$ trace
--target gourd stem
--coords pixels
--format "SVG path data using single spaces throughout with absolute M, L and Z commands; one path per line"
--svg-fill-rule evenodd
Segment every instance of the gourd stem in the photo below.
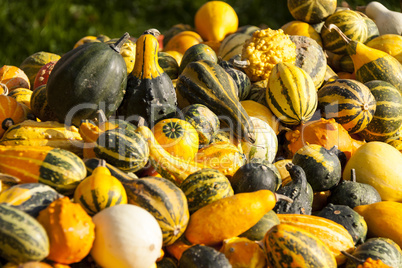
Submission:
M 275 194 L 274 192 L 275 198 L 277 202 L 282 200 L 287 202 L 289 203 L 293 203 L 293 199 L 292 199 L 289 197 L 288 196 L 276 193 Z
M 126 32 L 120 39 L 113 44 L 110 44 L 109 46 L 118 53 L 120 53 L 121 48 L 128 39 L 130 37 L 129 33 Z
M 158 32 L 160 31 L 154 28 L 150 28 L 152 29 L 149 29 L 143 32 L 145 33 L 142 34 L 150 34 L 154 36 L 155 37 L 157 37 L 162 33 Z
M 342 251 L 340 252 L 348 258 L 359 264 L 362 264 L 366 261 L 362 259 L 360 259 L 345 251 Z
M 3 83 L 0 83 L 0 85 L 3 89 L 3 93 L 2 91 L 1 95 L 8 95 L 9 91 L 7 85 Z
M 233 64 L 234 67 L 241 68 L 245 68 L 249 66 L 250 65 L 250 61 L 248 60 L 244 60 L 242 61 L 234 59 L 230 59 L 229 62 Z
M 333 155 L 334 153 L 336 156 L 337 153 L 336 152 L 338 148 L 337 145 L 334 145 L 329 151 L 329 153 Z
M 327 27 L 330 32 L 333 30 L 335 30 L 342 38 L 345 42 L 349 44 L 351 40 L 351 39 L 344 34 L 335 24 L 331 24 Z M 326 27 L 325 24 L 324 26 Z
M 101 166 L 102 167 L 106 167 L 106 161 L 104 159 L 100 159 L 98 167 Z
M 351 169 L 351 180 L 352 182 L 356 182 L 356 174 L 355 169 Z
M 13 125 L 14 125 L 14 121 L 10 118 L 6 118 L 2 123 L 2 127 L 5 131 L 6 130 Z

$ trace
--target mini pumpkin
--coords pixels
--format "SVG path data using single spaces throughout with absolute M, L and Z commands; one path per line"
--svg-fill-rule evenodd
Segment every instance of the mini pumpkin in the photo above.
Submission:
M 1 125 L 0 132 L 0 137 L 2 137 L 5 131 L 12 125 L 17 124 L 25 120 L 26 119 L 25 112 L 24 107 L 23 109 L 23 104 L 17 102 L 17 100 L 10 96 L 2 95 L 0 95 L 0 121 Z
M 23 70 L 15 66 L 8 65 L 4 65 L 4 66 L 0 68 L 0 86 L 3 90 L 3 94 L 7 94 L 13 90 L 17 88 L 25 88 L 30 89 L 30 83 L 29 79 Z

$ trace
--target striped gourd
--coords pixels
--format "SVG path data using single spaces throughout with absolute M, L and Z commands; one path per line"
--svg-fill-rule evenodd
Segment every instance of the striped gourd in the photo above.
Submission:
M 368 32 L 367 26 L 365 21 L 363 17 L 356 11 L 350 10 L 342 10 L 333 14 L 325 20 L 324 28 L 322 28 L 321 35 L 323 43 L 324 49 L 336 54 L 345 54 L 347 50 L 347 45 L 344 40 L 337 32 L 330 29 L 328 25 L 332 24 L 336 25 L 346 36 L 352 40 L 361 42 L 365 42 L 367 38 Z
M 171 244 L 177 240 L 184 232 L 187 226 L 189 219 L 189 211 L 186 197 L 182 190 L 169 180 L 163 178 L 153 177 L 143 177 L 143 178 L 129 182 L 123 183 L 127 193 L 128 203 L 131 204 L 137 205 L 145 209 L 155 217 L 161 228 L 163 236 L 163 245 L 166 246 Z
M 180 188 L 184 193 L 187 199 L 189 212 L 192 213 L 204 206 L 215 201 L 227 196 L 230 196 L 234 194 L 232 187 L 228 179 L 224 174 L 219 171 L 215 169 L 203 169 L 192 174 L 185 179 L 180 186 Z
M 9 92 L 8 96 L 10 96 L 16 99 L 18 103 L 19 102 L 25 104 L 29 109 L 30 107 L 30 102 L 31 96 L 33 92 L 32 90 L 25 88 L 17 88 Z
M 224 123 L 230 127 L 236 137 L 246 140 L 253 143 L 255 139 L 253 127 L 250 118 L 240 103 L 236 91 L 237 86 L 229 74 L 220 66 L 212 61 L 200 60 L 201 61 L 192 62 L 188 64 L 179 77 L 176 84 L 176 88 L 185 99 L 191 104 L 197 103 L 206 105 L 209 109 L 220 117 Z
M 368 141 L 383 141 L 397 134 L 398 131 L 402 124 L 402 95 L 396 88 L 389 83 L 384 81 L 376 80 L 365 83 L 372 93 L 376 101 L 376 109 L 373 118 L 364 130 L 358 134 Z
M 272 210 L 271 210 L 265 214 L 258 222 L 249 229 L 243 233 L 238 236 L 241 237 L 246 237 L 251 240 L 257 241 L 261 241 L 268 230 L 274 226 L 280 223 L 279 219 L 276 213 Z
M 46 258 L 49 253 L 49 240 L 45 229 L 37 220 L 26 213 L 18 209 L 6 204 L 0 204 L 0 256 L 8 261 L 18 263 L 22 263 L 30 261 L 40 261 Z
M 164 72 L 168 74 L 168 75 L 172 80 L 177 78 L 179 74 L 179 65 L 174 57 L 167 53 L 162 51 L 159 51 L 158 54 L 158 63 L 160 67 L 164 70 Z
M 55 148 L 48 146 L 0 146 L 0 172 L 14 176 L 20 179 L 22 183 L 39 182 L 50 186 L 60 193 L 65 195 L 72 194 L 79 182 L 85 178 L 86 174 L 85 164 L 81 158 L 74 154 L 66 150 Z
M 295 65 L 301 68 L 309 74 L 312 79 L 317 90 L 321 86 L 324 81 L 325 73 L 326 73 L 327 59 L 323 49 L 315 40 L 311 38 L 306 36 L 290 35 L 290 39 L 296 44 L 296 51 L 297 53 Z
M 321 112 L 321 116 L 325 118 L 333 118 L 340 124 L 350 133 L 357 133 L 363 130 L 373 118 L 376 107 L 376 100 L 368 87 L 359 81 L 352 79 L 339 79 L 326 83 L 318 92 L 318 108 Z
M 238 89 L 238 97 L 240 101 L 247 99 L 248 96 L 250 92 L 251 84 L 250 78 L 242 71 L 236 68 L 234 68 L 232 64 L 231 64 L 227 61 L 221 61 L 220 60 L 219 65 L 223 67 L 228 74 L 232 77 L 236 84 Z
M 67 126 L 56 121 L 51 121 L 39 122 L 31 120 L 26 120 L 18 124 L 11 126 L 4 134 L 0 140 L 0 145 L 14 145 L 37 146 L 49 146 L 64 149 L 72 152 L 78 155 L 82 155 L 83 142 L 80 134 L 75 126 Z
M 337 0 L 288 0 L 287 5 L 290 12 L 294 19 L 298 20 L 312 24 L 318 23 L 324 20 L 329 16 L 335 12 L 337 5 Z
M 33 92 L 31 96 L 30 103 L 31 110 L 34 115 L 39 119 L 42 121 L 57 121 L 57 117 L 48 105 L 46 93 L 46 84 L 45 84 L 36 88 Z
M 347 230 L 341 225 L 329 219 L 312 215 L 294 214 L 278 214 L 277 216 L 281 224 L 282 223 L 289 224 L 300 228 L 314 235 L 328 246 L 330 250 L 335 256 L 338 266 L 346 261 L 346 257 L 340 252 L 343 251 L 350 252 L 354 250 L 355 245 L 353 239 Z
M 276 64 L 270 75 L 266 92 L 266 100 L 270 109 L 279 119 L 283 123 L 291 125 L 297 125 L 305 122 L 311 119 L 317 107 L 317 93 L 312 79 L 304 70 L 292 64 L 282 62 L 277 64 Z
M 229 35 L 222 41 L 217 54 L 221 59 L 226 61 L 229 60 L 235 56 L 242 53 L 243 46 L 246 40 L 250 39 L 252 37 L 248 34 L 244 33 L 234 33 Z
M 289 267 L 315 267 L 319 268 L 323 267 L 330 268 L 336 268 L 337 266 L 336 260 L 329 247 L 316 236 L 301 228 L 288 224 L 280 223 L 269 230 L 264 237 L 263 241 L 268 260 L 272 267 L 280 267 L 284 268 Z
M 179 74 L 181 74 L 186 66 L 191 62 L 197 61 L 200 60 L 208 60 L 217 63 L 218 59 L 215 51 L 208 45 L 203 43 L 199 43 L 192 46 L 187 49 L 183 55 L 179 68 Z
M 250 89 L 249 96 L 248 94 L 247 100 L 251 100 L 259 103 L 263 105 L 267 106 L 266 97 L 267 80 L 260 80 L 262 81 L 258 81 L 251 84 Z
M 99 158 L 104 159 L 110 164 L 126 172 L 134 172 L 139 170 L 145 166 L 148 160 L 149 153 L 149 149 L 145 141 L 141 136 L 141 135 L 133 131 L 118 128 L 114 129 L 108 130 L 100 134 L 96 142 L 96 146 L 94 148 L 95 155 Z
M 106 166 L 109 170 L 112 176 L 116 177 L 119 181 L 123 183 L 123 182 L 130 181 L 134 179 L 138 179 L 137 175 L 135 173 L 129 172 L 131 173 L 124 172 L 121 170 L 106 162 Z M 88 159 L 84 159 L 84 161 L 87 171 L 87 176 L 90 176 L 95 168 L 99 166 L 103 160 L 98 158 L 86 158 Z
M 377 37 L 364 44 L 366 45 L 366 46 L 386 52 L 397 59 L 401 64 L 402 62 L 402 37 L 401 35 L 393 34 L 385 34 Z
M 24 72 L 28 77 L 31 85 L 33 86 L 34 84 L 35 79 L 38 72 L 41 68 L 42 67 L 49 62 L 54 61 L 60 60 L 60 56 L 56 54 L 48 52 L 41 51 L 33 54 L 29 56 L 20 64 L 19 68 L 23 70 Z
M 57 199 L 63 196 L 49 186 L 42 183 L 24 183 L 22 184 L 15 185 L 0 193 L 0 203 L 9 205 L 27 213 L 32 216 L 36 218 L 40 211 L 48 206 L 52 202 Z

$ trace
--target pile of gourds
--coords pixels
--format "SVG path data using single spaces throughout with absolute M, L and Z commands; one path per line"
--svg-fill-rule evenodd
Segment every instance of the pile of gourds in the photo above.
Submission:
M 287 0 L 288 8 L 295 20 L 275 29 L 240 24 L 234 8 L 222 1 L 209 1 L 199 8 L 194 17 L 194 26 L 178 23 L 162 34 L 156 29 L 149 29 L 135 39 L 127 33 L 115 39 L 104 36 L 85 36 L 69 51 L 62 55 L 41 51 L 29 56 L 18 66 L 4 65 L 0 71 L 0 263 L 5 267 L 345 267 L 402 267 L 402 135 L 402 14 L 389 10 L 377 2 L 371 2 L 364 8 L 355 9 L 337 6 L 337 0 Z

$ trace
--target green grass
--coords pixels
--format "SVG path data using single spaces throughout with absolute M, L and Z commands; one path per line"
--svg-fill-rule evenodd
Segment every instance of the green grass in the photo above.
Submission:
M 169 0 L 165 1 L 155 0 L 105 0 L 101 1 L 89 0 L 85 1 L 79 0 L 0 0 L 0 27 L 1 37 L 0 62 L 1 66 L 5 64 L 17 66 L 27 57 L 38 51 L 46 51 L 61 55 L 73 48 L 74 44 L 83 36 L 104 34 L 112 38 L 119 37 L 126 31 L 132 36 L 137 37 L 145 30 L 151 28 L 157 28 L 162 34 L 172 26 L 179 23 L 193 25 L 195 12 L 206 0 Z M 227 2 L 235 9 L 239 17 L 239 25 L 263 25 L 275 29 L 293 19 L 288 10 L 285 0 L 276 1 L 270 0 L 228 0 Z M 399 1 L 395 0 L 381 1 L 389 8 L 400 11 Z M 353 6 L 367 4 L 368 1 L 349 1 Z

